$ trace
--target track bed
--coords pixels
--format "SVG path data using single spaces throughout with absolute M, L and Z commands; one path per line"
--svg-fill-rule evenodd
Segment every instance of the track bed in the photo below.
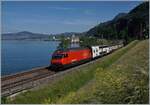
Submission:
M 48 67 L 44 67 L 42 68 L 37 68 L 34 70 L 29 71 L 15 74 L 13 75 L 6 76 L 1 78 L 1 91 L 2 91 L 1 95 L 4 96 L 8 96 L 18 92 L 21 91 L 35 87 L 37 85 L 37 81 L 38 81 L 43 78 L 45 78 L 51 75 L 55 74 L 55 72 L 51 70 L 48 69 Z

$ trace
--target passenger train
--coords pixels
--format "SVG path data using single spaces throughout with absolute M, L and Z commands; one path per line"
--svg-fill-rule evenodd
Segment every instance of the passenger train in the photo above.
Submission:
M 62 69 L 76 65 L 87 62 L 88 61 L 101 57 L 110 53 L 124 46 L 122 45 L 124 44 L 117 44 L 119 45 L 114 45 L 110 46 L 104 45 L 93 46 L 85 47 L 74 48 L 62 49 L 57 50 L 53 53 L 51 61 L 51 68 L 55 70 L 59 70 Z

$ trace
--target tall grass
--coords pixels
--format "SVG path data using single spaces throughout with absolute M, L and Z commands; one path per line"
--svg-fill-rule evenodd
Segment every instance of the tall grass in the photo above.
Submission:
M 109 66 L 118 59 L 130 49 L 137 44 L 138 41 L 135 41 L 133 42 L 127 46 L 103 58 L 102 58 L 99 60 L 94 64 L 86 65 L 88 66 L 80 68 L 80 70 L 72 72 L 72 73 L 64 75 L 62 79 L 57 81 L 53 84 L 49 84 L 49 85 L 37 90 L 31 91 L 26 92 L 21 94 L 17 96 L 16 96 L 14 100 L 7 99 L 6 102 L 7 103 L 22 103 L 20 104 L 26 103 L 30 104 L 47 103 L 59 103 L 63 102 L 59 100 L 66 98 L 64 97 L 69 96 L 73 96 L 76 92 L 77 91 L 86 84 L 90 81 L 95 77 L 95 70 L 99 67 L 105 68 Z M 90 90 L 89 91 L 90 93 Z
M 125 103 L 132 104 L 148 104 L 149 102 L 149 93 L 148 95 L 149 89 L 149 85 L 148 87 L 149 80 L 148 69 L 149 71 L 148 62 L 148 40 L 141 42 L 134 47 L 123 56 L 115 62 L 111 66 L 104 68 L 101 67 L 103 66 L 98 66 L 95 73 L 94 79 L 88 84 L 81 88 L 76 92 L 70 92 L 67 96 L 62 98 L 57 101 L 57 103 L 90 103 L 115 104 L 127 104 Z

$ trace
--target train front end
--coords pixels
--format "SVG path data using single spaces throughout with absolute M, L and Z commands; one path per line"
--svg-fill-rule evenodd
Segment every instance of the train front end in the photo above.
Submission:
M 54 69 L 59 69 L 63 68 L 66 63 L 65 60 L 66 62 L 65 58 L 68 56 L 66 56 L 67 54 L 65 52 L 61 51 L 57 50 L 59 51 L 55 51 L 52 56 L 51 63 L 51 68 Z

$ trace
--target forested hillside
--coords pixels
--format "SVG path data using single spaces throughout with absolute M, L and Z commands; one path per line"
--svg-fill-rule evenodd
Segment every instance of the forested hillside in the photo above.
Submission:
M 101 38 L 110 39 L 123 39 L 127 42 L 134 39 L 143 39 L 148 38 L 149 22 L 149 2 L 143 2 L 143 3 L 133 9 L 128 13 L 122 13 L 118 14 L 115 18 L 111 20 L 100 24 L 94 27 L 88 31 L 86 33 L 87 36 L 93 36 Z

